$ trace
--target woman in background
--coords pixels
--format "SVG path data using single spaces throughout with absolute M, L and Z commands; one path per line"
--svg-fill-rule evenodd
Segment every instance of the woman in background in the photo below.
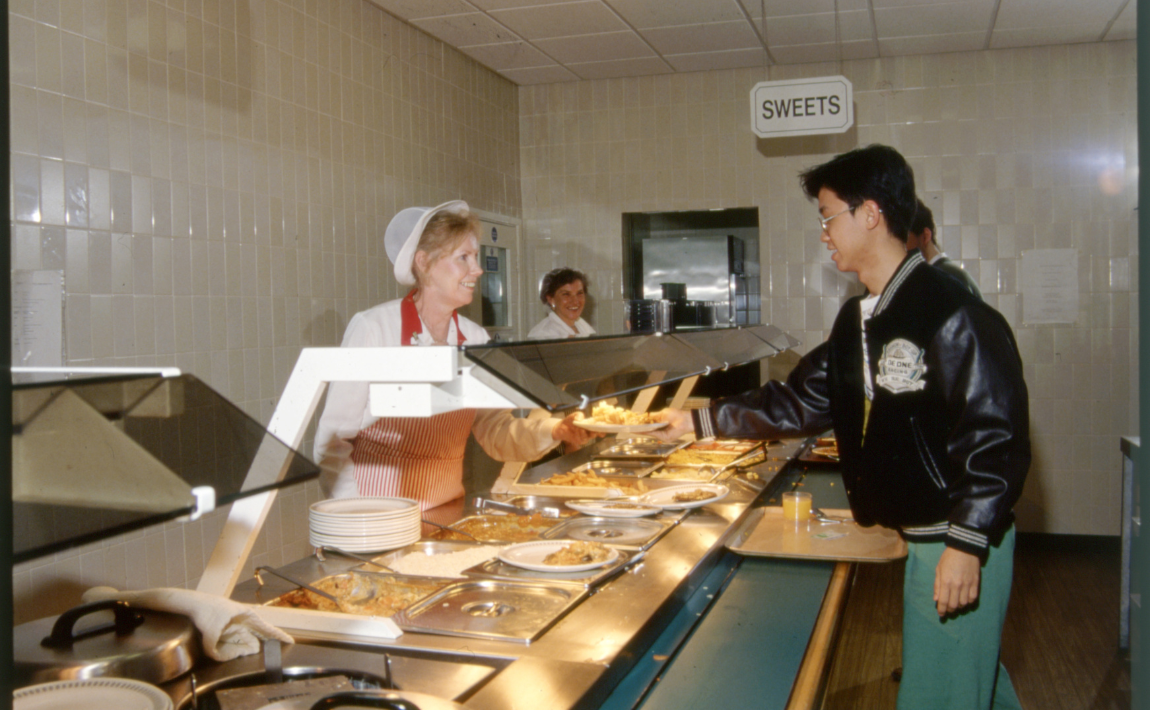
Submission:
M 545 319 L 532 328 L 528 335 L 528 339 L 558 339 L 574 337 L 584 337 L 595 334 L 595 330 L 581 317 L 585 306 L 587 280 L 585 275 L 579 271 L 565 267 L 549 271 L 543 278 L 540 296 L 542 302 L 550 308 L 550 312 Z
M 325 494 L 336 498 L 360 496 L 397 496 L 416 499 L 423 510 L 463 497 L 462 464 L 469 431 L 492 458 L 503 461 L 533 461 L 562 441 L 578 448 L 593 435 L 573 425 L 572 418 L 516 419 L 509 410 L 466 409 L 428 417 L 372 417 L 368 407 L 368 382 L 339 382 L 329 385 L 325 409 L 318 423 L 314 455 L 322 470 L 321 481 Z M 471 302 L 482 270 L 477 262 L 479 223 L 464 201 L 451 201 L 433 208 L 412 207 L 398 212 L 385 232 L 385 249 L 399 284 L 414 285 L 403 299 L 389 301 L 357 314 L 349 321 L 342 347 L 377 347 L 481 344 L 490 340 L 486 330 L 456 312 Z

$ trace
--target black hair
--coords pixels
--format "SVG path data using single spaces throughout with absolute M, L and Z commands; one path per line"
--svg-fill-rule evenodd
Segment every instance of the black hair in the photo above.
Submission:
M 811 168 L 800 174 L 801 186 L 808 197 L 817 199 L 819 191 L 824 188 L 831 190 L 854 210 L 867 200 L 873 200 L 881 209 L 890 233 L 905 243 L 916 208 L 913 170 L 899 152 L 889 146 L 874 144 L 844 153 L 823 164 Z
M 914 218 L 911 222 L 911 235 L 921 235 L 923 231 L 930 230 L 930 241 L 934 242 L 934 246 L 938 246 L 938 231 L 934 225 L 934 213 L 929 211 L 931 209 L 922 203 L 922 198 L 919 198 L 918 208 L 914 212 Z
M 576 281 L 580 281 L 586 290 L 588 282 L 587 277 L 580 271 L 567 267 L 560 267 L 548 272 L 543 278 L 541 286 L 540 299 L 547 306 L 549 298 L 553 297 L 557 290 Z

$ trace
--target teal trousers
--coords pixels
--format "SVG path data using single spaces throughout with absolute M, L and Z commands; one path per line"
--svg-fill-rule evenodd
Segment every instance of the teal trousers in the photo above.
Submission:
M 979 598 L 975 606 L 955 616 L 940 620 L 933 597 L 935 571 L 945 543 L 909 543 L 904 579 L 903 638 L 902 656 L 903 672 L 898 695 L 897 710 L 1022 710 L 1008 675 L 999 660 L 1001 636 L 1011 589 L 1015 532 L 1012 526 L 999 545 L 992 547 L 981 571 Z

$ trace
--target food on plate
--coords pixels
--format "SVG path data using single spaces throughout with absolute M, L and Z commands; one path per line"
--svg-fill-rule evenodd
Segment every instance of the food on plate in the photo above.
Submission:
M 652 506 L 644 504 L 621 502 L 615 502 L 613 503 L 604 503 L 601 507 L 605 509 L 627 510 L 648 509 Z
M 273 606 L 324 611 L 337 611 L 368 616 L 391 616 L 431 593 L 447 585 L 449 580 L 414 580 L 350 573 L 325 578 L 313 583 L 313 587 L 333 595 L 340 600 L 340 604 L 303 589 L 297 589 L 280 596 L 268 605 Z
M 678 492 L 673 495 L 673 502 L 679 503 L 694 502 L 709 499 L 715 497 L 715 492 L 705 489 L 696 489 L 692 490 Z
M 609 425 L 637 425 L 653 423 L 650 413 L 637 413 L 601 401 L 594 406 L 590 417 L 584 417 L 589 421 Z
M 440 529 L 431 537 L 443 540 L 470 540 L 475 539 L 486 542 L 524 542 L 536 539 L 539 535 L 558 522 L 556 518 L 547 518 L 540 514 L 526 515 L 478 515 L 463 519 L 451 525 L 451 530 Z
M 548 565 L 565 566 L 585 564 L 604 561 L 610 556 L 610 549 L 600 543 L 587 541 L 577 541 L 549 554 L 543 559 L 543 563 Z
M 541 485 L 576 486 L 618 489 L 625 492 L 642 493 L 647 491 L 647 485 L 640 480 L 620 482 L 600 477 L 592 471 L 579 471 L 554 475 L 541 481 Z
M 710 466 L 664 466 L 664 467 L 650 474 L 650 478 L 661 479 L 691 480 L 694 481 L 707 481 L 714 477 L 717 469 Z

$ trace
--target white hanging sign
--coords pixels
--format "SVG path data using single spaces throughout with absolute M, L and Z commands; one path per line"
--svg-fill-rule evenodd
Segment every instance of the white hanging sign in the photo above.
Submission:
M 853 86 L 844 75 L 804 79 L 761 82 L 753 87 L 750 94 L 752 131 L 762 138 L 838 133 L 846 132 L 853 124 Z

